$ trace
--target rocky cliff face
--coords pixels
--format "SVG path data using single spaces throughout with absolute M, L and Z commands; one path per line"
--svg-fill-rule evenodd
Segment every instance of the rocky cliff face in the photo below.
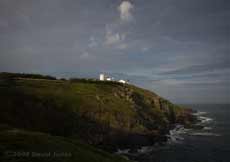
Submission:
M 1 100 L 0 105 L 0 123 L 9 125 L 10 127 L 27 129 L 25 130 L 44 132 L 53 135 L 63 136 L 74 139 L 79 139 L 89 144 L 93 144 L 102 148 L 109 149 L 119 147 L 131 147 L 152 144 L 158 140 L 162 140 L 163 135 L 167 132 L 172 125 L 176 123 L 189 124 L 193 119 L 187 110 L 173 104 L 152 92 L 147 90 L 142 89 L 132 85 L 123 84 L 115 82 L 104 82 L 92 80 L 78 79 L 68 81 L 43 78 L 29 78 L 18 75 L 15 77 L 0 77 L 0 96 Z

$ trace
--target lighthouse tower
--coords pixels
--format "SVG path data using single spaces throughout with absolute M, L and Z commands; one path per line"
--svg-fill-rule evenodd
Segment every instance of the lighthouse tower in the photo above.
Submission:
M 105 79 L 105 75 L 104 74 L 100 74 L 99 79 L 101 80 L 99 81 L 104 81 Z

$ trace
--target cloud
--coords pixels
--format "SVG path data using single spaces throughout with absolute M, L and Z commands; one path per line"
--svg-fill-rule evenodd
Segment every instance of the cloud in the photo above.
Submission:
M 115 22 L 110 24 L 106 24 L 105 41 L 105 45 L 109 45 L 121 50 L 127 49 L 128 45 L 125 41 L 126 37 L 126 33 L 122 30 L 122 24 L 119 23 L 115 21 Z M 118 6 L 118 10 L 120 14 L 120 17 L 121 21 L 128 22 L 132 20 L 133 18 L 133 16 L 131 12 L 134 8 L 134 6 L 128 1 L 124 1 Z
M 125 44 L 120 44 L 117 48 L 121 50 L 127 49 L 128 45 L 124 43 Z
M 191 87 L 192 88 L 199 86 L 203 87 L 204 88 L 208 86 L 212 86 L 217 85 L 215 86 L 220 86 L 224 85 L 225 86 L 230 84 L 228 80 L 221 78 L 212 78 L 212 79 L 204 77 L 199 77 L 201 78 L 194 78 L 186 80 L 187 79 L 180 79 L 172 78 L 152 81 L 155 85 L 157 81 L 159 85 L 160 84 L 172 86 L 177 86 L 181 87 L 182 86 L 186 86 L 187 88 Z
M 106 39 L 105 42 L 105 44 L 110 45 L 116 44 L 120 43 L 125 40 L 125 34 L 115 33 L 113 33 L 108 27 L 107 29 L 105 39 Z
M 88 52 L 83 52 L 80 56 L 81 59 L 88 59 L 90 55 L 89 54 Z
M 144 47 L 140 50 L 143 52 L 145 52 L 149 51 L 149 48 L 148 47 Z
M 98 45 L 97 41 L 96 41 L 95 37 L 91 36 L 89 40 L 89 41 L 88 47 L 91 48 L 99 46 Z
M 133 20 L 133 16 L 131 12 L 134 8 L 134 5 L 132 4 L 128 1 L 123 1 L 118 8 L 118 10 L 120 13 L 120 19 L 123 21 L 127 21 L 125 22 Z
M 122 72 L 126 74 L 130 74 L 137 75 L 137 79 L 133 77 L 129 80 L 133 80 L 147 89 L 153 90 L 157 92 L 162 96 L 172 98 L 184 102 L 184 99 L 192 101 L 201 101 L 206 102 L 216 100 L 221 101 L 225 98 L 229 103 L 229 98 L 225 97 L 227 92 L 229 97 L 229 86 L 223 82 L 229 82 L 230 73 L 221 71 L 230 69 L 229 58 L 229 37 L 228 33 L 229 25 L 229 5 L 222 1 L 207 0 L 199 1 L 186 0 L 173 2 L 169 1 L 139 0 L 108 0 L 96 1 L 84 0 L 70 1 L 58 3 L 51 3 L 54 1 L 43 1 L 39 4 L 34 1 L 27 2 L 23 1 L 18 5 L 14 5 L 10 2 L 6 0 L 0 0 L 0 71 L 12 71 L 24 72 L 39 71 L 43 73 L 51 72 L 56 72 L 55 75 L 61 75 L 67 72 L 73 72 L 72 76 L 83 75 L 94 77 L 96 73 L 105 70 L 113 72 Z M 196 85 L 214 85 L 212 88 L 204 86 L 202 89 Z M 222 82 L 214 82 L 216 78 L 221 79 Z M 89 74 L 88 71 L 94 71 Z M 195 81 L 196 78 L 201 81 Z M 211 95 L 213 97 L 205 97 Z M 167 81 L 162 80 L 172 79 Z M 226 85 L 225 88 L 221 86 Z
M 221 60 L 221 62 L 211 64 L 197 65 L 188 66 L 184 68 L 180 68 L 178 69 L 165 72 L 159 74 L 166 75 L 179 75 L 192 74 L 204 72 L 212 72 L 212 71 L 228 69 L 230 68 L 229 61 L 227 60 Z

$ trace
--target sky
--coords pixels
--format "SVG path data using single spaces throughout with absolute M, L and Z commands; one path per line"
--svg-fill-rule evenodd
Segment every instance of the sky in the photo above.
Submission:
M 59 77 L 96 77 L 102 72 L 120 79 L 129 79 L 131 83 L 153 91 L 166 98 L 176 103 L 230 103 L 230 0 L 224 0 L 19 0 L 0 0 L 0 72 L 16 72 L 50 74 Z

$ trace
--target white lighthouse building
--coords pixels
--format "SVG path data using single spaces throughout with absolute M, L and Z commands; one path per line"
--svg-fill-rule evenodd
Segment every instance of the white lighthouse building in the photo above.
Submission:
M 124 84 L 128 83 L 127 82 L 127 81 L 120 79 L 122 80 L 117 81 Z
M 106 79 L 105 74 L 100 74 L 99 79 L 101 80 L 99 81 L 104 81 Z
M 105 74 L 101 73 L 99 76 L 99 80 L 102 81 L 115 81 L 113 77 L 106 76 Z M 128 82 L 128 81 L 121 79 L 116 81 L 122 83 L 124 84 L 127 84 Z

